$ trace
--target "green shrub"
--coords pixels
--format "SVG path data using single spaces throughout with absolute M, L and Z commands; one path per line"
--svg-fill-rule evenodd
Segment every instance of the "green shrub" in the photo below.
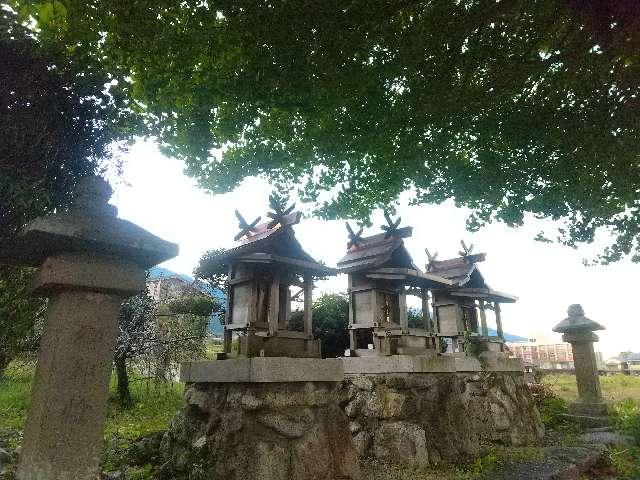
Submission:
M 469 469 L 468 474 L 468 479 L 475 479 L 482 478 L 503 468 L 504 464 L 503 460 L 499 456 L 494 453 L 489 453 L 475 460 Z
M 640 406 L 633 399 L 627 399 L 614 405 L 613 409 L 614 423 L 617 429 L 623 433 L 632 436 L 639 447 L 640 445 Z
M 636 480 L 640 479 L 640 447 L 614 447 L 609 450 L 609 457 L 611 464 L 615 471 L 615 478 L 619 480 Z
M 347 348 L 349 348 L 348 323 L 348 300 L 347 296 L 340 294 L 323 294 L 318 299 L 313 302 L 313 334 L 315 338 L 321 340 L 322 355 L 326 358 L 342 356 Z M 291 329 L 299 331 L 303 329 L 303 311 L 292 311 L 289 325 Z
M 567 402 L 563 399 L 556 395 L 550 386 L 542 383 L 530 384 L 529 388 L 540 414 L 545 427 L 554 429 L 566 425 L 567 421 L 560 415 L 568 413 Z

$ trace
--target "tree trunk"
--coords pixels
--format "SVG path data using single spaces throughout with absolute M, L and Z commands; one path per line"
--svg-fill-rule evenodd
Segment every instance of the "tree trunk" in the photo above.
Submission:
M 115 358 L 116 375 L 117 379 L 117 392 L 120 405 L 124 407 L 130 407 L 133 403 L 133 402 L 129 388 L 129 381 L 125 357 Z

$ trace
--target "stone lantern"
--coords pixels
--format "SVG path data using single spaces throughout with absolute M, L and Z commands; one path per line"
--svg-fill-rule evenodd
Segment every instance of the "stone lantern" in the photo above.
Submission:
M 108 386 L 117 334 L 120 305 L 124 299 L 145 289 L 145 269 L 178 255 L 178 246 L 163 240 L 127 221 L 117 218 L 117 209 L 107 203 L 113 191 L 103 178 L 92 176 L 81 180 L 78 185 L 76 198 L 69 211 L 38 218 L 27 225 L 14 240 L 0 249 L 0 263 L 38 267 L 31 289 L 34 295 L 49 297 L 45 330 L 41 341 L 31 403 L 25 428 L 23 446 L 17 477 L 21 480 L 93 480 L 97 476 L 108 397 Z
M 562 340 L 571 344 L 572 348 L 579 396 L 578 401 L 572 404 L 572 409 L 575 414 L 596 416 L 606 414 L 606 407 L 602 398 L 595 353 L 593 343 L 599 340 L 597 335 L 593 332 L 597 330 L 605 330 L 603 326 L 585 316 L 582 306 L 578 304 L 573 304 L 568 307 L 568 317 L 559 323 L 552 331 L 563 333 Z

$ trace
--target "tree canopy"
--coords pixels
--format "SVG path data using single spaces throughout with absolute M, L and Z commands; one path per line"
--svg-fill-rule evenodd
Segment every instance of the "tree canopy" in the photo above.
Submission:
M 72 59 L 76 50 L 86 51 L 118 82 L 113 91 L 131 100 L 127 108 L 145 117 L 145 132 L 158 138 L 165 151 L 186 161 L 188 174 L 213 192 L 229 192 L 247 176 L 262 175 L 281 187 L 297 189 L 301 199 L 316 203 L 316 213 L 324 218 L 355 217 L 365 222 L 372 209 L 393 205 L 400 193 L 409 190 L 415 203 L 437 203 L 450 199 L 473 210 L 467 226 L 473 229 L 494 220 L 520 226 L 526 212 L 563 221 L 557 240 L 571 245 L 592 241 L 599 226 L 612 230 L 613 244 L 603 252 L 602 261 L 614 261 L 628 254 L 640 262 L 640 131 L 640 4 L 633 0 L 547 0 L 337 1 L 282 0 L 270 2 L 218 0 L 152 0 L 132 2 L 67 0 L 48 2 L 14 1 L 23 18 L 33 15 L 43 36 L 64 45 Z
M 323 294 L 313 302 L 313 336 L 321 341 L 321 349 L 323 357 L 327 358 L 343 356 L 345 351 L 349 347 L 348 324 L 348 297 L 343 294 L 328 294 Z M 293 330 L 303 331 L 303 311 L 296 310 L 291 313 L 290 326 Z
M 109 164 L 112 143 L 116 140 L 125 140 L 131 136 L 124 125 L 134 117 L 124 109 L 123 101 L 112 96 L 105 85 L 110 81 L 108 76 L 82 47 L 78 47 L 73 61 L 69 60 L 62 45 L 36 40 L 28 29 L 20 25 L 17 16 L 6 10 L 0 10 L 0 129 L 2 136 L 0 143 L 0 240 L 5 239 L 34 218 L 70 204 L 77 179 Z

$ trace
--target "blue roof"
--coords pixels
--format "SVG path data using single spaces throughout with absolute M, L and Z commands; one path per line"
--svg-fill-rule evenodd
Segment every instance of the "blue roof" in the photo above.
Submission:
M 512 334 L 506 333 L 508 332 L 503 332 L 503 336 L 505 341 L 508 342 L 528 342 L 528 338 Z M 497 336 L 497 331 L 494 329 L 489 327 L 488 332 L 490 336 Z

